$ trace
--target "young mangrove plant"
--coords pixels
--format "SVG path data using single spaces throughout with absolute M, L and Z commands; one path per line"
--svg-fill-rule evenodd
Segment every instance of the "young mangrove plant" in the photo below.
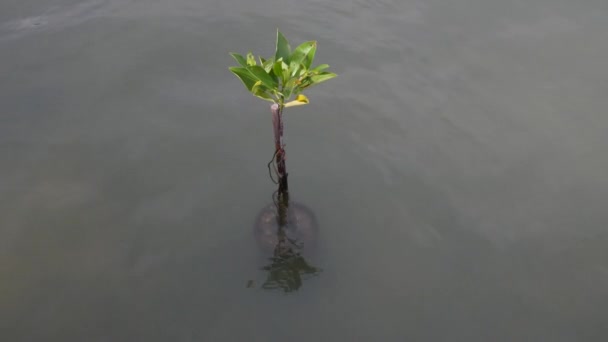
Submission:
M 301 92 L 310 87 L 333 78 L 337 75 L 325 70 L 330 66 L 323 64 L 312 67 L 317 48 L 317 41 L 308 41 L 301 44 L 292 51 L 288 41 L 282 33 L 277 30 L 275 55 L 266 59 L 259 56 L 257 60 L 251 52 L 245 56 L 235 53 L 229 54 L 238 62 L 239 66 L 229 67 L 230 71 L 236 75 L 253 95 L 267 101 L 272 102 L 271 109 L 274 132 L 275 152 L 273 157 L 278 177 L 279 188 L 278 192 L 280 201 L 286 203 L 288 195 L 287 173 L 285 163 L 285 152 L 283 138 L 283 123 L 282 116 L 283 108 L 308 104 L 310 100 Z

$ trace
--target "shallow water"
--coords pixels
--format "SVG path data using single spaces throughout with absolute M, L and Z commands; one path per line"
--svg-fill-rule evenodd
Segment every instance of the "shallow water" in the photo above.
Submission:
M 311 1 L 75 0 L 4 1 L 0 5 L 0 241 L 0 340 L 7 341 L 457 341 L 597 341 L 608 339 L 608 153 L 608 2 L 597 0 L 568 1 L 394 0 Z M 308 92 L 312 104 L 287 111 L 286 128 L 291 197 L 312 209 L 320 226 L 319 246 L 308 262 L 323 270 L 291 294 L 263 290 L 265 260 L 252 237 L 256 214 L 270 202 L 274 188 L 265 169 L 274 149 L 268 105 L 249 95 L 229 71 L 231 51 L 271 55 L 277 26 L 293 42 L 319 40 L 318 62 L 329 64 L 341 76 Z

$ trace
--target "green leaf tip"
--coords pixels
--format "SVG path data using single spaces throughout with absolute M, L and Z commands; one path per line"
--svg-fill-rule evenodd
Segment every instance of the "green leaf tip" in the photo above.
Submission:
M 288 41 L 284 35 L 277 29 L 276 47 L 275 56 L 275 60 L 282 58 L 285 63 L 289 63 L 289 58 L 291 54 L 291 48 Z

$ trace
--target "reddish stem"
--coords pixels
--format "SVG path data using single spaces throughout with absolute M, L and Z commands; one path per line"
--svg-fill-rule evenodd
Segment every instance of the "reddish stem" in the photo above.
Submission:
M 275 163 L 277 168 L 279 180 L 279 197 L 283 199 L 286 205 L 288 191 L 287 174 L 285 162 L 286 157 L 284 148 L 283 135 L 282 107 L 277 104 L 273 104 L 271 107 L 274 136 L 276 157 L 275 158 Z

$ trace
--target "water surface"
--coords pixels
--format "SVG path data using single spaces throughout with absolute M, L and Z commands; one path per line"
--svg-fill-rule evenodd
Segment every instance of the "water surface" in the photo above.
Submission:
M 608 339 L 608 153 L 608 20 L 606 1 L 356 0 L 349 1 L 117 0 L 4 1 L 0 5 L 0 335 L 2 341 L 415 341 L 600 341 Z M 249 95 L 229 71 L 231 51 L 271 55 L 277 26 L 293 41 L 319 40 L 318 62 L 330 64 L 340 77 L 308 92 L 312 104 L 289 110 L 285 121 L 291 197 L 313 209 L 320 226 L 319 248 L 308 260 L 323 271 L 290 295 L 262 290 L 264 261 L 251 234 L 256 213 L 270 203 L 274 185 L 268 180 L 266 165 L 274 150 L 268 105 Z

